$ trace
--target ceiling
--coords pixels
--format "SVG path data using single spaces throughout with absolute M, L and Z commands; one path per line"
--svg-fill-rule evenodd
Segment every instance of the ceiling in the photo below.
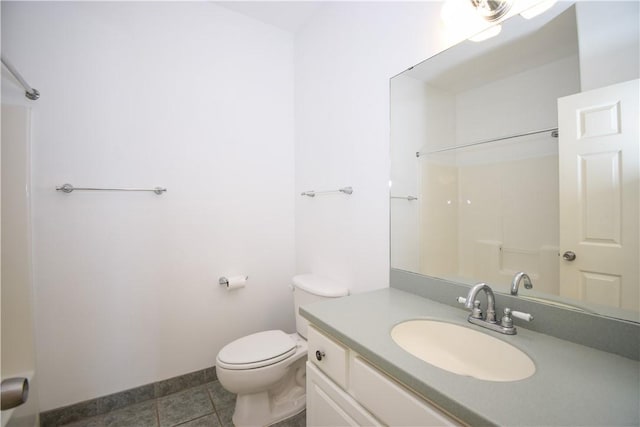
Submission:
M 237 1 L 214 1 L 215 4 L 260 21 L 274 26 L 288 32 L 295 33 L 303 27 L 309 20 L 323 5 L 324 1 Z

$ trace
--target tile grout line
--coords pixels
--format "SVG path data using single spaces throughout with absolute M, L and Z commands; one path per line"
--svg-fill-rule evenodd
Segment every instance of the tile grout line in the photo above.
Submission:
M 212 392 L 208 386 L 208 384 L 217 381 L 217 379 L 215 380 L 205 384 L 205 386 L 206 390 L 211 402 L 214 409 L 214 413 L 217 419 L 220 426 L 224 427 L 219 414 L 217 406 L 215 404 L 213 397 Z
M 159 427 L 161 427 L 160 421 L 159 410 L 159 398 L 155 397 L 157 398 L 154 398 L 155 408 L 156 417 L 157 425 Z
M 213 390 L 211 390 L 207 385 L 207 393 L 209 393 L 209 399 L 211 399 L 211 404 L 213 404 L 213 408 L 216 414 L 216 418 L 218 419 L 218 424 L 220 424 L 220 427 L 225 427 L 224 423 L 222 421 L 222 417 L 219 410 L 214 401 L 213 396 Z M 217 378 L 216 377 L 215 381 L 210 381 L 211 384 L 217 381 L 219 382 Z M 233 422 L 231 425 L 233 426 Z
M 214 403 L 213 403 L 211 395 L 209 394 L 207 385 L 204 383 L 187 388 L 187 389 L 164 396 L 162 398 L 158 398 L 158 400 L 168 398 L 173 395 L 181 394 L 189 390 L 193 391 L 198 389 L 202 390 L 203 389 L 209 399 L 211 406 L 211 411 L 207 411 L 203 414 L 190 418 L 186 419 L 175 424 L 171 424 L 165 427 L 175 427 L 183 425 L 207 416 L 213 415 L 217 415 L 216 412 Z M 158 412 L 159 410 L 159 404 L 158 406 Z
M 192 422 L 209 416 L 213 414 L 215 414 L 215 411 L 214 413 L 210 413 L 202 415 L 196 418 L 182 422 L 178 424 L 171 426 L 172 427 L 178 427 Z

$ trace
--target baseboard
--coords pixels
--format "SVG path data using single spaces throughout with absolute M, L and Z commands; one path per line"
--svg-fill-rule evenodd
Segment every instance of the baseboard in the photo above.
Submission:
M 82 419 L 104 414 L 140 402 L 161 397 L 216 380 L 217 375 L 214 367 L 204 369 L 144 385 L 108 395 L 80 402 L 63 407 L 57 408 L 40 413 L 40 427 L 55 427 L 74 422 Z

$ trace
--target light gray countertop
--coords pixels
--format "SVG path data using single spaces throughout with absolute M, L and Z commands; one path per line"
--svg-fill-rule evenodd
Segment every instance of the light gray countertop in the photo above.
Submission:
M 466 310 L 453 308 L 397 289 L 389 288 L 337 299 L 310 304 L 300 308 L 301 315 L 410 388 L 470 425 L 539 426 L 610 426 L 617 425 L 640 426 L 640 362 L 525 329 L 517 319 L 518 334 L 513 336 L 502 335 L 468 323 Z M 491 382 L 450 373 L 427 363 L 407 353 L 392 340 L 390 333 L 393 326 L 406 320 L 421 318 L 437 319 L 471 327 L 512 344 L 528 354 L 536 365 L 536 374 L 526 379 L 513 382 Z M 484 351 L 470 348 L 469 351 Z

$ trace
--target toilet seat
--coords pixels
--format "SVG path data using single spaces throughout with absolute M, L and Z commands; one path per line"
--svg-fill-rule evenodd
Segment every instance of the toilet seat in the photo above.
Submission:
M 297 344 L 291 337 L 282 331 L 278 330 L 270 330 L 256 333 L 240 338 L 228 344 L 218 353 L 216 366 L 232 370 L 242 370 L 253 369 L 263 367 L 277 363 L 290 357 L 296 352 Z

